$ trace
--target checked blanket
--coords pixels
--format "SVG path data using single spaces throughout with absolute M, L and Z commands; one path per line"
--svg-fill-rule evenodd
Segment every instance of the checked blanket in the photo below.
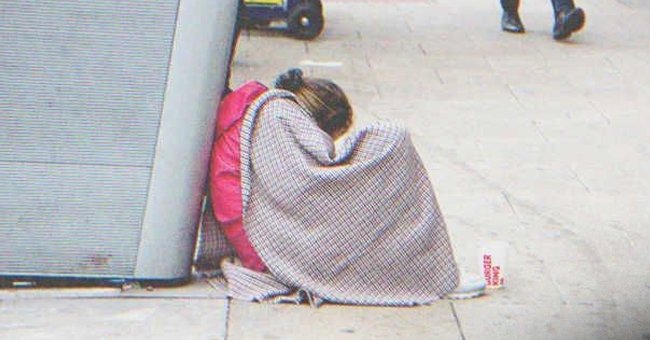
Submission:
M 290 92 L 272 89 L 256 100 L 247 111 L 241 132 L 241 162 L 244 227 L 254 247 L 269 269 L 271 273 L 258 273 L 233 264 L 224 264 L 223 269 L 232 297 L 248 300 L 296 301 L 292 297 L 306 296 L 311 302 L 329 301 L 337 303 L 383 305 L 406 305 L 427 304 L 453 290 L 458 285 L 458 272 L 446 228 L 425 169 L 406 131 L 400 127 L 385 123 L 370 125 L 352 134 L 337 148 L 332 140 L 296 102 Z

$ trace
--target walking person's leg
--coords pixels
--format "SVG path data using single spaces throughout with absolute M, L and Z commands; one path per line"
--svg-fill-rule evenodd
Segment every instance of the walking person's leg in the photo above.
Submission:
M 502 30 L 513 33 L 524 33 L 525 30 L 518 13 L 519 0 L 500 0 L 503 13 L 501 23 Z
M 553 29 L 553 39 L 560 40 L 567 39 L 574 32 L 579 30 L 584 26 L 585 20 L 585 12 L 580 8 L 575 7 L 573 0 L 551 0 L 554 11 L 555 23 Z

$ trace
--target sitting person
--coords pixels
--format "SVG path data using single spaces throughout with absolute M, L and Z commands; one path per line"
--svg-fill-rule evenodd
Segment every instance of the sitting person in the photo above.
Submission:
M 426 304 L 446 296 L 459 286 L 459 275 L 445 225 L 426 171 L 406 130 L 393 124 L 378 123 L 363 128 L 346 138 L 338 149 L 333 140 L 344 134 L 352 123 L 352 110 L 341 89 L 330 81 L 304 78 L 300 70 L 291 70 L 277 78 L 275 90 L 267 90 L 258 83 L 249 84 L 229 95 L 241 95 L 245 103 L 234 117 L 227 114 L 229 97 L 222 102 L 211 169 L 211 189 L 216 215 L 227 237 L 233 243 L 243 266 L 222 262 L 222 268 L 228 282 L 229 296 L 239 299 L 281 301 L 307 299 L 316 305 L 323 301 L 339 303 L 383 305 L 407 305 Z M 484 283 L 460 292 L 463 298 L 482 294 Z
M 215 141 L 212 151 L 210 171 L 210 186 L 211 200 L 215 217 L 222 231 L 236 252 L 244 267 L 257 271 L 264 271 L 266 267 L 253 248 L 247 238 L 242 222 L 240 159 L 240 131 L 243 118 L 249 105 L 269 89 L 259 82 L 251 81 L 226 95 L 222 101 L 218 112 Z M 291 70 L 277 79 L 275 87 L 293 92 L 296 100 L 315 119 L 319 127 L 334 139 L 345 133 L 352 124 L 352 109 L 343 91 L 335 84 L 328 80 L 320 79 L 303 79 L 299 70 Z

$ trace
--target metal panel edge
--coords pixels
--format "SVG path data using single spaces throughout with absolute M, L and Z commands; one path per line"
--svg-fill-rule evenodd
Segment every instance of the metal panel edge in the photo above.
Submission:
M 209 159 L 218 102 L 224 86 L 227 63 L 236 15 L 237 0 L 180 0 L 168 78 L 153 166 L 148 198 L 143 219 L 140 245 L 134 275 L 135 279 L 176 279 L 189 276 Z

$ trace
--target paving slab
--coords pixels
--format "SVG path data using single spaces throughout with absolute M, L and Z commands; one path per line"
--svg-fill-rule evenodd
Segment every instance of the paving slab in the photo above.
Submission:
M 235 339 L 462 339 L 450 303 L 443 300 L 428 306 L 401 308 L 360 307 L 333 305 L 325 305 L 317 309 L 304 305 L 286 305 L 254 304 L 245 302 L 233 301 L 230 309 L 228 339 Z
M 227 300 L 165 299 L 86 299 L 64 300 L 4 300 L 0 301 L 0 338 L 5 339 L 224 339 Z
M 0 289 L 0 301 L 31 299 L 68 299 L 91 298 L 116 298 L 120 296 L 121 292 L 120 288 L 20 288 L 16 289 Z
M 577 306 L 573 305 L 551 304 L 545 303 L 539 304 L 513 305 L 487 299 L 483 301 L 470 303 L 460 302 L 454 303 L 460 320 L 463 331 L 467 339 L 618 339 L 641 339 L 644 333 L 628 329 L 615 329 L 611 327 L 611 320 L 612 314 L 607 306 L 597 307 L 586 305 Z
M 173 299 L 226 299 L 226 290 L 223 278 L 211 278 L 209 279 L 196 279 L 187 285 L 176 287 L 132 287 L 121 292 L 120 297 L 125 298 L 143 298 L 162 299 L 160 298 Z

